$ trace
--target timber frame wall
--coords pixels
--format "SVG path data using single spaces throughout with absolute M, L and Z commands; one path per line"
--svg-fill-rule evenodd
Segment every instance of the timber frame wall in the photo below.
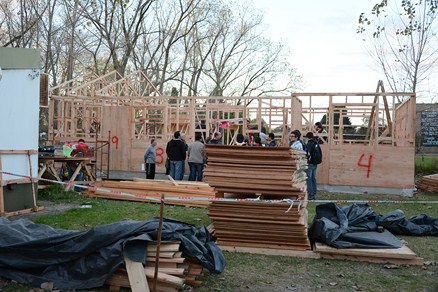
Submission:
M 224 144 L 234 144 L 236 133 L 247 135 L 260 132 L 262 128 L 275 133 L 280 145 L 288 146 L 288 132 L 299 128 L 303 134 L 313 128 L 313 124 L 326 115 L 327 144 L 323 145 L 324 161 L 318 169 L 318 183 L 330 185 L 382 187 L 404 189 L 414 188 L 415 93 L 386 93 L 380 81 L 376 92 L 360 93 L 294 93 L 289 96 L 273 97 L 183 97 L 161 96 L 142 71 L 136 71 L 124 78 L 115 71 L 102 76 L 84 75 L 51 89 L 49 112 L 49 139 L 55 143 L 73 142 L 81 138 L 90 143 L 97 138 L 111 141 L 110 170 L 140 171 L 144 152 L 152 137 L 157 139 L 157 171 L 164 171 L 165 147 L 176 129 L 186 134 L 187 143 L 193 142 L 195 130 L 207 134 L 219 130 L 223 133 Z M 361 136 L 348 134 L 348 130 L 363 125 L 365 120 L 368 124 L 368 132 Z M 354 121 L 352 125 L 342 124 L 345 116 Z M 396 98 L 400 98 L 404 101 L 399 105 Z

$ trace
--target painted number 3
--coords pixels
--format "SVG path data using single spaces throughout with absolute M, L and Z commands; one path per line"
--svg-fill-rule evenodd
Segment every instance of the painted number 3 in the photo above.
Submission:
M 359 159 L 357 163 L 358 166 L 362 167 L 366 167 L 367 169 L 367 178 L 369 178 L 371 169 L 372 157 L 372 155 L 370 154 L 368 154 L 368 158 L 367 161 L 363 161 L 366 160 L 365 155 L 366 154 L 362 154 Z
M 164 154 L 164 150 L 160 147 L 159 146 L 156 150 L 156 154 L 157 158 L 156 163 L 157 165 L 161 165 L 163 163 L 164 159 L 163 154 Z

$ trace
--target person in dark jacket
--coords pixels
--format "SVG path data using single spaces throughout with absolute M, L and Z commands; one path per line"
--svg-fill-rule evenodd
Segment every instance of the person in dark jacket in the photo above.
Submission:
M 312 132 L 308 132 L 305 136 L 309 139 L 307 143 L 307 151 L 306 149 L 308 163 L 307 174 L 307 186 L 308 200 L 314 200 L 316 195 L 317 189 L 316 175 L 317 171 L 317 165 L 321 163 L 322 159 L 322 152 L 320 146 L 318 142 L 318 137 L 314 136 Z
M 219 132 L 215 132 L 213 136 L 213 140 L 212 138 L 209 142 L 209 144 L 213 144 L 220 145 L 222 144 L 222 134 Z
M 269 133 L 268 140 L 269 143 L 266 145 L 270 147 L 274 147 L 276 146 L 275 135 L 274 133 Z
M 169 175 L 175 180 L 182 180 L 184 176 L 184 165 L 186 158 L 186 147 L 185 143 L 181 139 L 181 133 L 178 131 L 176 131 L 172 140 L 167 143 L 166 149 L 166 153 L 170 161 L 170 171 Z

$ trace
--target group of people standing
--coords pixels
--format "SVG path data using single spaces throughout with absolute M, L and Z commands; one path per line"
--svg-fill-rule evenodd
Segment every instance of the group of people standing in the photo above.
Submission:
M 173 136 L 173 139 L 167 143 L 166 150 L 167 157 L 166 166 L 169 175 L 175 180 L 183 180 L 185 169 L 185 161 L 188 160 L 190 170 L 189 181 L 202 181 L 204 167 L 206 162 L 205 147 L 202 134 L 199 132 L 195 132 L 195 141 L 189 145 L 186 143 L 184 138 L 180 131 L 176 131 Z M 322 151 L 320 145 L 327 142 L 326 132 L 323 128 L 321 122 L 315 124 L 314 132 L 309 132 L 304 136 L 308 139 L 305 145 L 301 139 L 301 132 L 297 130 L 292 131 L 289 136 L 291 148 L 306 151 L 308 165 L 307 172 L 307 188 L 309 200 L 314 200 L 316 195 L 317 189 L 316 177 L 317 165 L 322 162 Z M 150 144 L 146 150 L 144 157 L 146 175 L 147 179 L 155 179 L 156 146 L 157 144 L 156 139 L 152 139 Z M 267 138 L 265 143 L 263 143 L 260 136 L 255 137 L 253 142 L 250 143 L 243 134 L 238 134 L 236 138 L 236 145 L 243 146 L 268 146 L 275 147 L 276 143 L 274 133 L 270 133 Z M 208 142 L 208 144 L 222 144 L 222 136 L 220 132 L 215 132 L 212 138 Z
M 185 169 L 185 162 L 187 157 L 190 170 L 189 181 L 201 181 L 203 176 L 203 171 L 206 159 L 202 134 L 199 132 L 195 132 L 195 141 L 189 145 L 185 141 L 184 137 L 180 131 L 176 131 L 173 136 L 173 139 L 168 142 L 166 148 L 166 153 L 167 157 L 166 164 L 167 174 L 171 176 L 175 180 L 183 180 Z M 146 150 L 144 157 L 145 165 L 146 179 L 155 179 L 156 146 L 156 142 L 153 138 L 150 144 Z M 221 138 L 221 136 L 216 135 L 210 142 L 217 145 Z

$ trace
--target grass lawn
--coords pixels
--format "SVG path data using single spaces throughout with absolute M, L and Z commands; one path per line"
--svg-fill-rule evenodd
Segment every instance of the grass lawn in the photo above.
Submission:
M 424 154 L 417 154 L 415 158 L 415 173 L 418 175 L 426 175 L 438 173 L 438 155 Z
M 406 291 L 438 291 L 438 237 L 416 237 L 402 236 L 412 250 L 425 260 L 425 266 L 398 266 L 392 269 L 385 268 L 385 265 L 359 262 L 321 259 L 305 259 L 289 257 L 258 255 L 224 252 L 228 265 L 222 274 L 212 274 L 206 271 L 201 279 L 203 285 L 195 291 L 387 291 L 391 290 Z M 64 213 L 33 216 L 29 218 L 38 223 L 47 224 L 56 228 L 79 230 L 88 229 L 99 225 L 127 219 L 145 220 L 159 215 L 159 205 L 144 203 L 88 198 L 72 193 L 65 193 L 56 188 L 40 192 L 40 199 L 52 201 L 60 205 L 77 205 Z M 206 209 L 165 206 L 165 217 L 178 220 L 198 226 L 210 224 Z M 374 210 L 382 214 L 398 209 L 403 210 L 407 217 L 423 213 L 438 218 L 438 204 L 371 204 Z M 438 194 L 420 193 L 413 198 L 404 198 L 397 196 L 367 195 L 366 199 L 380 199 L 413 201 L 418 200 L 438 201 Z M 0 283 L 0 291 L 31 291 L 30 288 L 2 279 Z M 359 195 L 331 194 L 319 194 L 319 199 L 365 199 Z M 309 224 L 314 217 L 316 203 L 310 203 L 308 208 L 309 212 Z M 106 291 L 104 287 L 89 291 Z M 82 205 L 88 205 L 92 208 L 78 208 Z

